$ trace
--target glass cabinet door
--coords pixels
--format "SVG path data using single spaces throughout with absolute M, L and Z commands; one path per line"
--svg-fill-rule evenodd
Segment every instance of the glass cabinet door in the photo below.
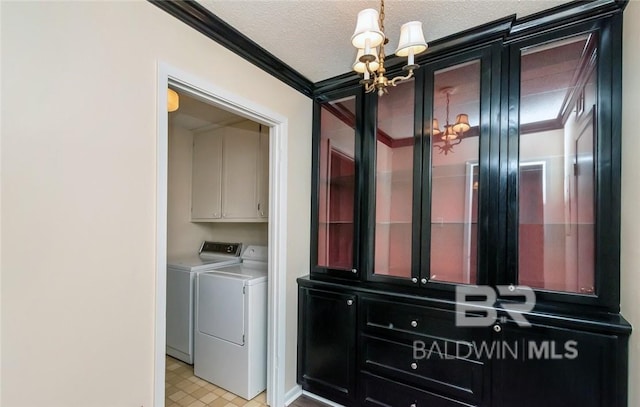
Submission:
M 595 168 L 594 164 L 598 89 L 598 37 L 596 33 L 588 33 L 519 49 L 520 79 L 518 159 L 518 168 L 512 166 L 511 171 L 518 174 L 517 282 L 541 290 L 589 294 L 595 294 Z
M 474 59 L 434 70 L 432 76 L 431 106 L 431 116 L 425 125 L 430 128 L 430 143 L 426 162 L 430 164 L 430 205 L 428 261 L 423 267 L 428 265 L 430 282 L 477 284 L 478 272 L 478 223 L 479 193 L 481 188 L 479 160 L 480 156 L 481 102 L 481 59 Z
M 375 131 L 376 146 L 375 151 L 375 234 L 374 276 L 380 276 L 409 279 L 412 277 L 412 241 L 414 192 L 415 116 L 415 81 L 411 80 L 402 82 L 387 94 L 378 97 L 377 106 L 377 125 Z
M 356 97 L 352 96 L 341 99 L 322 103 L 316 113 L 319 114 L 319 137 L 316 154 L 318 161 L 317 188 L 317 206 L 316 210 L 318 223 L 316 263 L 319 268 L 352 274 L 356 274 L 356 210 L 357 183 L 356 172 Z

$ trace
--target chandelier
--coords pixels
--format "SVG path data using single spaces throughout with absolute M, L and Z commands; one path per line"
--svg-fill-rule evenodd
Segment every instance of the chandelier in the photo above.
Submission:
M 379 96 L 388 93 L 387 86 L 396 86 L 399 82 L 410 79 L 413 75 L 413 71 L 419 67 L 414 61 L 414 56 L 424 52 L 427 48 L 422 29 L 422 23 L 418 21 L 409 22 L 402 25 L 401 30 L 399 44 L 395 54 L 400 57 L 408 57 L 407 65 L 402 68 L 408 74 L 390 79 L 385 76 L 386 70 L 384 65 L 385 59 L 384 47 L 388 42 L 384 32 L 384 19 L 385 15 L 384 0 L 381 1 L 379 14 L 375 9 L 366 9 L 359 12 L 355 31 L 351 39 L 353 46 L 358 49 L 356 59 L 353 65 L 353 70 L 364 75 L 360 83 L 364 85 L 365 91 L 369 93 L 377 90 Z
M 439 126 L 438 119 L 434 118 L 432 126 L 432 134 L 434 138 L 434 143 L 442 142 L 442 145 L 434 144 L 435 147 L 439 148 L 440 152 L 447 156 L 449 152 L 453 152 L 453 147 L 461 143 L 464 133 L 470 129 L 469 119 L 467 114 L 463 113 L 457 115 L 455 124 L 450 124 L 449 119 L 449 115 L 450 95 L 454 93 L 456 89 L 453 87 L 444 87 L 439 91 L 446 96 L 446 121 L 443 131 L 440 131 Z

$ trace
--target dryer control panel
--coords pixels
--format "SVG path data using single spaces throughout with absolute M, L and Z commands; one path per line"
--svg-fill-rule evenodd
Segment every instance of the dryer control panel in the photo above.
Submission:
M 222 255 L 239 256 L 242 248 L 242 243 L 234 243 L 218 242 L 204 241 L 200 249 L 199 254 Z

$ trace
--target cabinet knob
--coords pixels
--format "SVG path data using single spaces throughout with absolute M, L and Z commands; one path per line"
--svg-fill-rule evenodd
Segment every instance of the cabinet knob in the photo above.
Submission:
M 417 407 L 417 404 L 416 403 L 412 403 L 409 407 Z
M 412 277 L 412 282 L 415 283 L 419 282 L 418 281 L 418 279 L 414 277 L 413 279 Z
M 427 283 L 427 279 L 426 278 L 422 278 L 421 281 L 422 284 L 426 284 Z
M 418 326 L 418 322 L 416 320 L 412 320 L 410 324 L 411 326 L 415 328 L 416 327 Z
M 350 300 L 346 300 L 348 301 L 346 302 L 348 306 L 349 306 L 353 305 L 353 301 L 352 299 L 348 299 Z
M 417 363 L 413 362 L 410 366 L 412 370 L 416 370 L 418 366 Z
M 227 213 L 223 213 L 222 216 L 223 217 L 227 218 L 225 217 L 227 217 Z
M 216 213 L 215 211 L 213 214 L 213 217 L 217 217 L 218 215 L 217 211 Z
M 502 329 L 501 325 L 497 324 L 496 323 L 493 327 L 493 329 L 496 333 L 500 333 L 502 330 Z
M 357 270 L 358 269 L 354 268 L 350 271 L 354 274 L 357 274 Z

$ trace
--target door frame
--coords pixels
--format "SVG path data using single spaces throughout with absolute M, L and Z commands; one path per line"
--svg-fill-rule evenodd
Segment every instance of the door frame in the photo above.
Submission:
M 156 180 L 156 278 L 154 342 L 154 374 L 153 383 L 154 407 L 164 407 L 165 395 L 166 299 L 167 214 L 168 158 L 168 132 L 167 89 L 169 85 L 213 105 L 269 127 L 269 166 L 268 285 L 267 368 L 267 403 L 272 406 L 284 406 L 286 294 L 287 246 L 287 162 L 288 118 L 228 90 L 160 61 L 157 73 L 157 151 Z

